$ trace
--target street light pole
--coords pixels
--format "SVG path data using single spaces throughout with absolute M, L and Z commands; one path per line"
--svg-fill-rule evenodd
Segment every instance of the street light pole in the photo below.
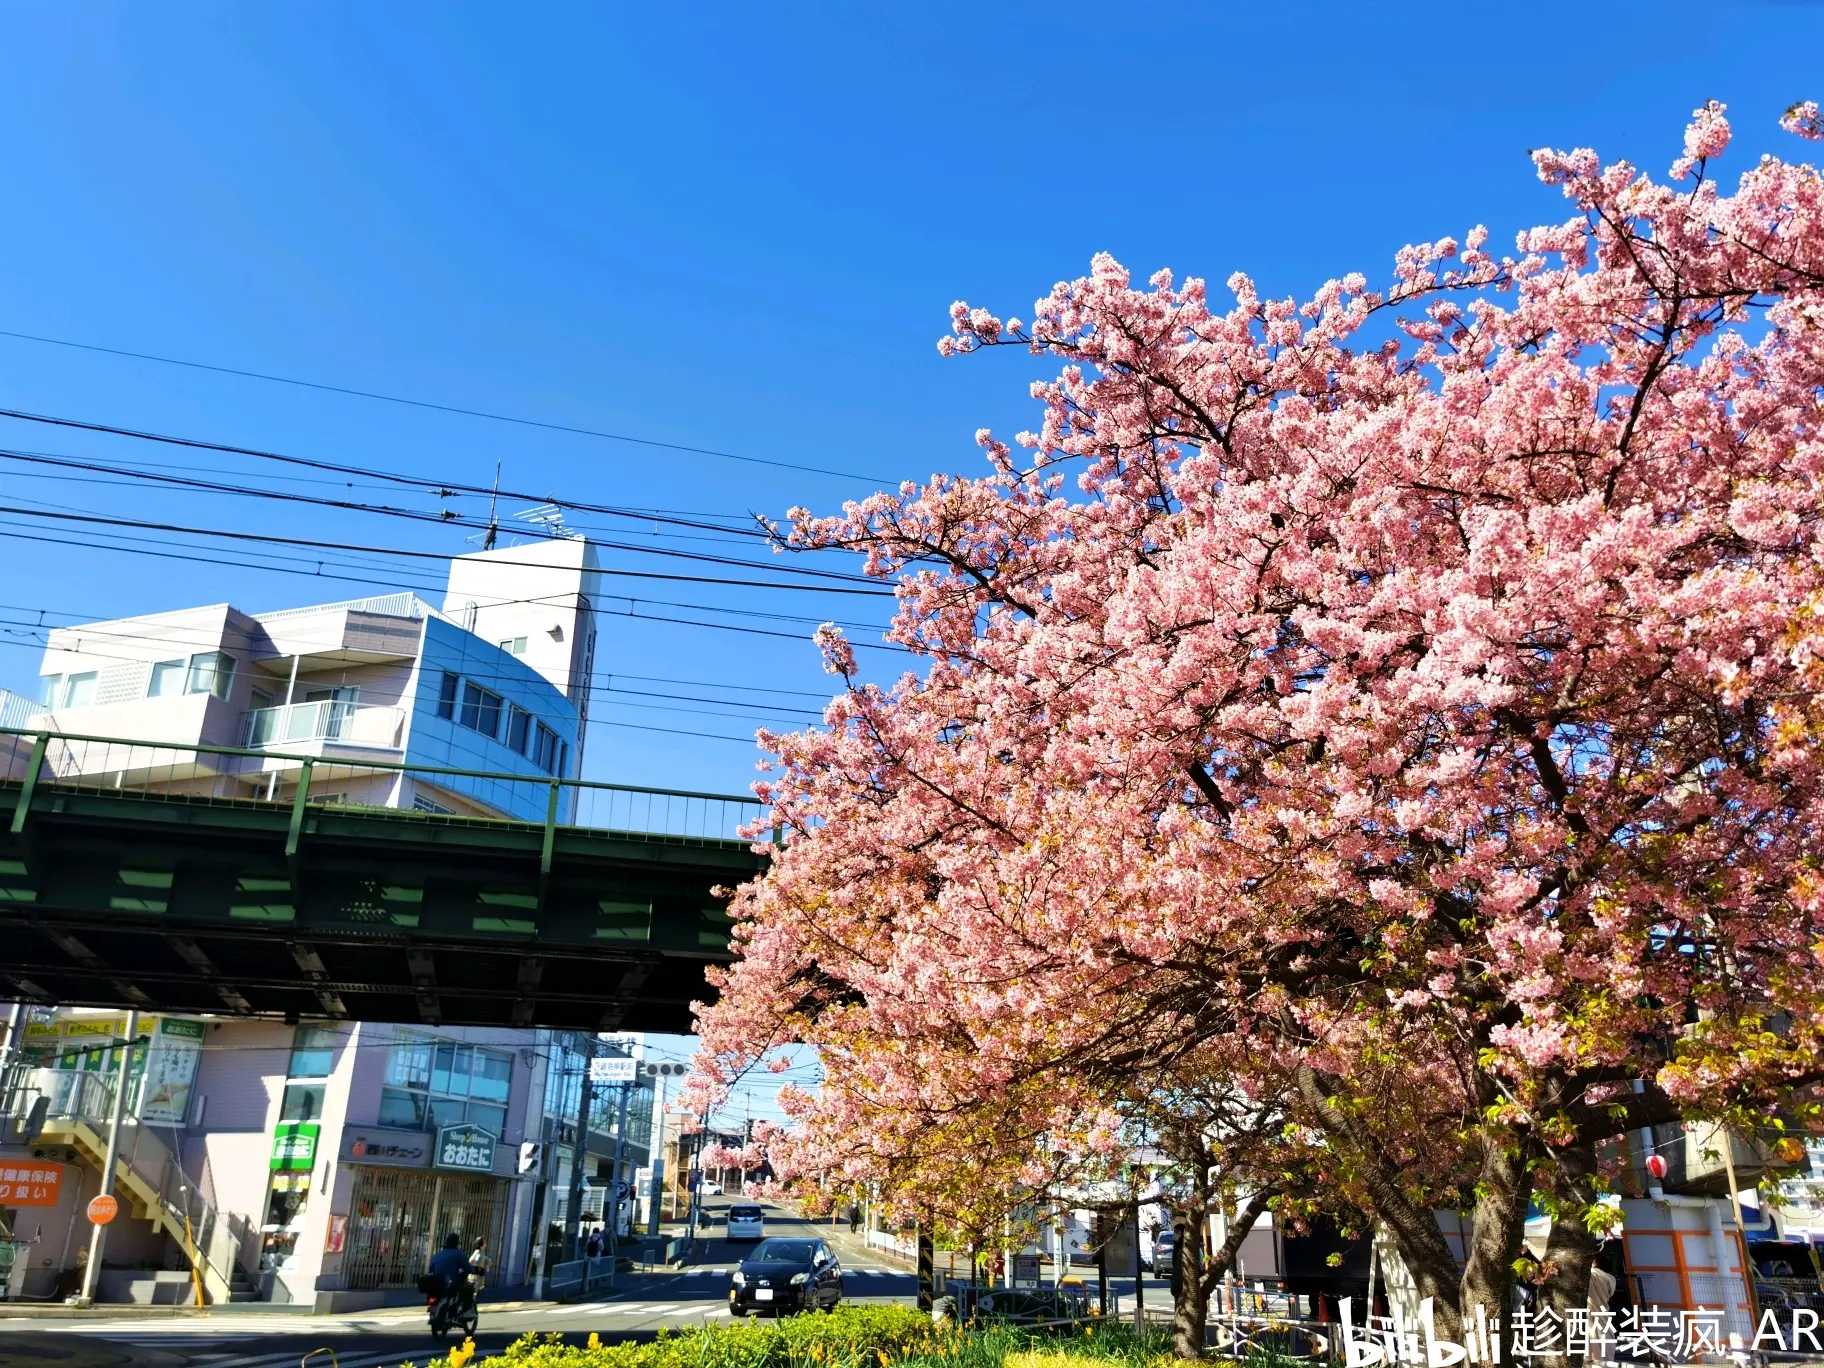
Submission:
M 129 1088 L 132 1057 L 137 1035 L 138 1011 L 132 1008 L 128 1013 L 125 1033 L 126 1039 L 117 1078 L 99 1195 L 111 1195 L 114 1185 L 127 1095 Z M 88 1260 L 84 1272 L 78 1306 L 86 1307 L 92 1304 L 105 1243 L 106 1223 L 92 1223 Z

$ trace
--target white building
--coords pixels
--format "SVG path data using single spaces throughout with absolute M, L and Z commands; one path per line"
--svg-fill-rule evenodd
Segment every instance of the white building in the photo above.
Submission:
M 181 791 L 286 802 L 295 797 L 304 756 L 313 759 L 310 799 L 543 820 L 547 798 L 536 783 L 502 783 L 374 770 L 373 763 L 561 779 L 579 776 L 596 637 L 592 600 L 598 578 L 593 550 L 583 541 L 552 540 L 455 558 L 442 609 L 406 593 L 253 614 L 221 604 L 54 629 L 44 654 L 38 707 L 7 703 L 0 727 L 65 736 L 53 745 L 45 760 L 59 777 L 107 776 L 116 787 L 165 786 Z M 0 751 L 0 763 L 16 771 L 28 746 L 14 735 Z M 198 745 L 255 752 L 241 756 L 183 751 Z M 116 738 L 171 747 L 121 745 Z

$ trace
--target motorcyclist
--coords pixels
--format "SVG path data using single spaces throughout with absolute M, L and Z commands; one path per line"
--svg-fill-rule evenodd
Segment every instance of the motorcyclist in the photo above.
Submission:
M 458 1310 L 466 1307 L 471 1295 L 472 1285 L 469 1276 L 477 1271 L 463 1254 L 459 1236 L 453 1232 L 446 1236 L 441 1250 L 432 1257 L 428 1269 L 429 1274 L 443 1278 L 444 1289 L 443 1298 L 459 1298 L 454 1304 Z

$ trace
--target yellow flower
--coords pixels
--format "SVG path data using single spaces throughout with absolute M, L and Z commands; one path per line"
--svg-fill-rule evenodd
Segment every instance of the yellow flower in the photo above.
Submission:
M 587 1348 L 594 1350 L 602 1348 L 599 1332 L 591 1331 L 587 1341 Z

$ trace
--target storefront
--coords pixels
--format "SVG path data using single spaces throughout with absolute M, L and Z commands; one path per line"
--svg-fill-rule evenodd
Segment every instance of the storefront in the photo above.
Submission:
M 466 1253 L 480 1236 L 488 1239 L 490 1249 L 501 1249 L 512 1182 L 498 1170 L 506 1161 L 493 1132 L 472 1124 L 443 1127 L 438 1133 L 378 1127 L 347 1127 L 342 1138 L 341 1160 L 353 1176 L 345 1228 L 340 1231 L 342 1287 L 352 1290 L 412 1287 L 447 1234 L 456 1233 Z

